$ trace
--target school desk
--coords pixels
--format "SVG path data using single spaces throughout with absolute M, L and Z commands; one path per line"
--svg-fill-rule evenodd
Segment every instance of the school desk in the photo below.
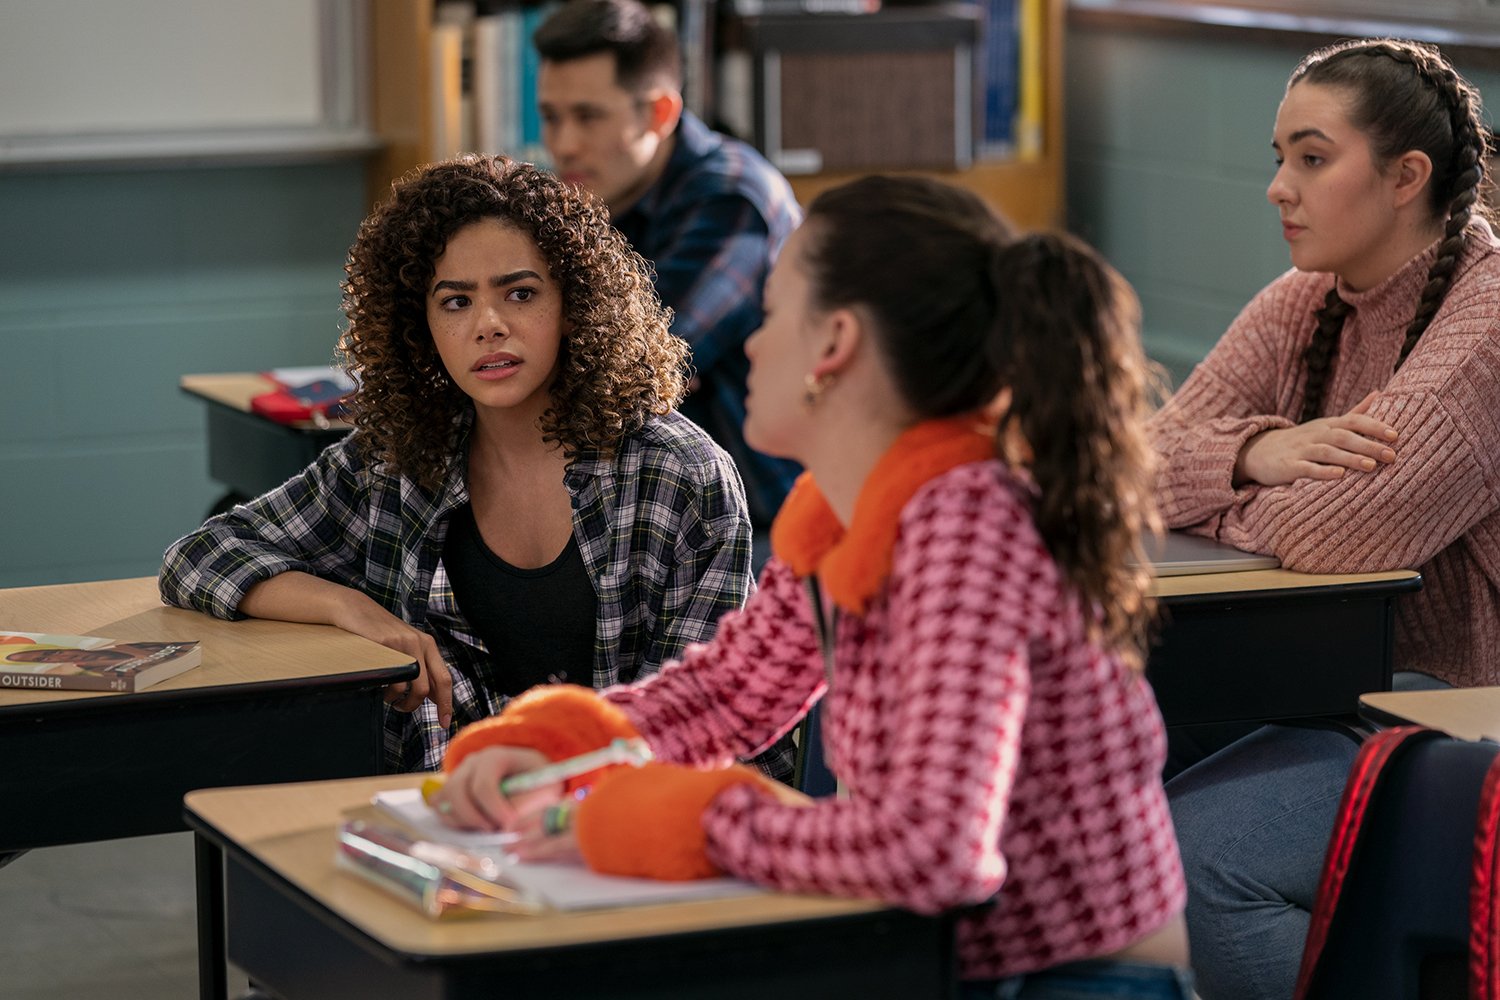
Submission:
M 1443 731 L 1464 740 L 1487 740 L 1500 742 L 1500 687 L 1488 687 L 1369 693 L 1361 696 L 1359 714 L 1368 721 L 1382 726 L 1419 725 Z
M 377 789 L 414 786 L 421 776 L 386 777 L 191 792 L 185 799 L 187 820 L 197 836 L 223 850 L 225 886 L 213 896 L 226 907 L 229 960 L 283 1000 L 538 997 L 742 998 L 945 997 L 954 989 L 951 920 L 921 917 L 871 902 L 775 894 L 603 910 L 431 920 L 382 891 L 334 867 L 337 824 L 346 817 L 377 818 L 367 803 Z
M 181 796 L 189 788 L 379 773 L 384 686 L 416 675 L 411 657 L 330 627 L 257 620 L 229 622 L 161 604 L 154 577 L 0 590 L 0 628 L 145 640 L 200 640 L 202 665 L 136 693 L 0 690 L 0 758 L 23 768 L 31 794 L 23 808 L 0 808 L 0 851 L 182 831 Z
M 180 389 L 207 402 L 207 442 L 210 476 L 227 487 L 229 492 L 214 505 L 211 514 L 226 510 L 234 503 L 255 497 L 277 486 L 310 464 L 324 448 L 345 436 L 352 426 L 339 420 L 321 426 L 309 421 L 288 425 L 277 423 L 251 412 L 251 398 L 277 387 L 267 377 L 255 373 L 189 374 L 180 378 Z
M 1422 587 L 1420 574 L 1409 570 L 1347 575 L 1315 575 L 1275 569 L 1158 578 L 1152 586 L 1163 613 L 1156 640 L 1148 655 L 1147 673 L 1167 725 L 1265 721 L 1356 713 L 1360 694 L 1390 688 L 1393 661 L 1395 600 Z
M 0 590 L 0 628 L 142 640 L 196 640 L 202 643 L 202 665 L 136 693 L 0 690 L 0 760 L 9 761 L 33 791 L 0 811 L 0 852 L 184 830 L 182 795 L 194 788 L 376 774 L 382 767 L 383 689 L 418 672 L 410 657 L 332 627 L 259 620 L 229 622 L 161 604 L 154 577 Z M 196 863 L 200 880 L 223 863 L 215 848 L 200 840 Z M 209 928 L 199 951 L 222 954 L 221 940 Z

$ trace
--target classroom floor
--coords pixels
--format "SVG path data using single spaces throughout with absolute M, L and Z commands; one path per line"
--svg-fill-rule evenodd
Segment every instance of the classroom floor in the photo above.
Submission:
M 191 834 L 182 833 L 32 851 L 0 869 L 0 995 L 7 1000 L 189 1000 L 198 996 L 193 844 Z M 248 984 L 241 975 L 230 978 L 231 997 L 244 992 Z

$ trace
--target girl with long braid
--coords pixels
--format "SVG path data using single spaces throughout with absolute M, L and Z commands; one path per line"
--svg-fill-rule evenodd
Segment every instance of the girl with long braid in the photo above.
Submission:
M 1148 380 L 1129 286 L 1086 246 L 1056 235 L 1019 238 L 973 194 L 927 179 L 869 177 L 820 194 L 782 252 L 766 285 L 766 321 L 746 344 L 750 367 L 746 440 L 806 466 L 772 528 L 773 555 L 744 611 L 726 614 L 712 642 L 691 646 L 654 679 L 597 693 L 570 686 L 534 689 L 496 718 L 465 728 L 450 749 L 437 809 L 458 826 L 523 830 L 531 857 L 576 848 L 594 869 L 620 874 L 689 879 L 724 870 L 778 889 L 874 898 L 928 913 L 983 902 L 957 916 L 963 996 L 1042 998 L 1083 995 L 1188 1000 L 1182 878 L 1160 779 L 1165 733 L 1150 690 L 1139 673 L 1149 578 L 1131 558 L 1153 516 L 1145 423 Z M 811 801 L 728 763 L 786 731 L 821 697 L 827 757 L 848 795 Z M 658 762 L 592 777 L 570 831 L 557 832 L 568 803 L 561 785 L 512 802 L 497 791 L 501 777 L 635 733 L 649 741 Z
M 1488 142 L 1478 94 L 1433 47 L 1384 39 L 1345 42 L 1309 54 L 1292 74 L 1274 126 L 1277 170 L 1267 196 L 1278 210 L 1294 267 L 1257 296 L 1149 426 L 1160 459 L 1156 492 L 1166 524 L 1278 557 L 1289 570 L 1330 573 L 1416 568 L 1424 575 L 1424 590 L 1397 603 L 1395 656 L 1398 687 L 1500 683 L 1500 245 L 1484 217 Z M 1189 879 L 1188 917 L 1195 970 L 1204 1000 L 1291 996 L 1325 845 L 1356 743 L 1329 728 L 1264 727 L 1190 768 L 1167 784 Z

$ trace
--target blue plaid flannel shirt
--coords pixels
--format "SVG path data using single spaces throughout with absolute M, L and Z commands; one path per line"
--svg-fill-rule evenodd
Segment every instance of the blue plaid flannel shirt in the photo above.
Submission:
M 758 526 L 768 526 L 800 469 L 796 464 L 751 450 L 743 438 L 748 363 L 743 350 L 744 341 L 761 325 L 763 284 L 783 244 L 801 220 L 801 211 L 785 178 L 749 145 L 715 132 L 690 113 L 683 112 L 674 149 L 661 177 L 636 203 L 614 220 L 617 228 L 656 269 L 656 288 L 664 304 L 674 309 L 673 332 L 689 343 L 701 385 L 682 406 L 682 412 L 700 424 L 730 453 L 745 481 L 752 518 Z
M 460 613 L 441 561 L 448 514 L 469 500 L 460 462 L 436 494 L 361 460 L 353 436 L 329 447 L 309 468 L 274 491 L 214 518 L 167 549 L 158 584 L 165 602 L 226 619 L 244 618 L 238 607 L 252 585 L 284 571 L 300 570 L 364 592 L 402 620 L 432 635 L 454 676 L 454 715 L 451 729 L 440 727 L 433 702 L 426 701 L 412 714 L 386 708 L 386 767 L 397 772 L 438 768 L 450 737 L 461 725 L 498 713 L 505 701 L 488 680 L 502 671 Z M 740 607 L 754 586 L 750 571 L 750 528 L 738 477 L 724 453 L 688 421 L 675 413 L 653 420 L 623 442 L 612 459 L 583 454 L 569 466 L 564 479 L 573 504 L 574 533 L 599 599 L 591 682 L 598 689 L 654 673 L 689 643 L 709 640 L 722 613 Z M 792 773 L 792 748 L 785 742 L 755 760 L 767 773 L 783 779 Z

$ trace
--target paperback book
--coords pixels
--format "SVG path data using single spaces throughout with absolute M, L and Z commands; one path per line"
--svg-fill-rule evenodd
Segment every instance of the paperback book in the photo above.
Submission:
M 137 692 L 201 664 L 201 650 L 198 642 L 119 641 L 100 637 L 61 635 L 0 630 L 0 688 Z

